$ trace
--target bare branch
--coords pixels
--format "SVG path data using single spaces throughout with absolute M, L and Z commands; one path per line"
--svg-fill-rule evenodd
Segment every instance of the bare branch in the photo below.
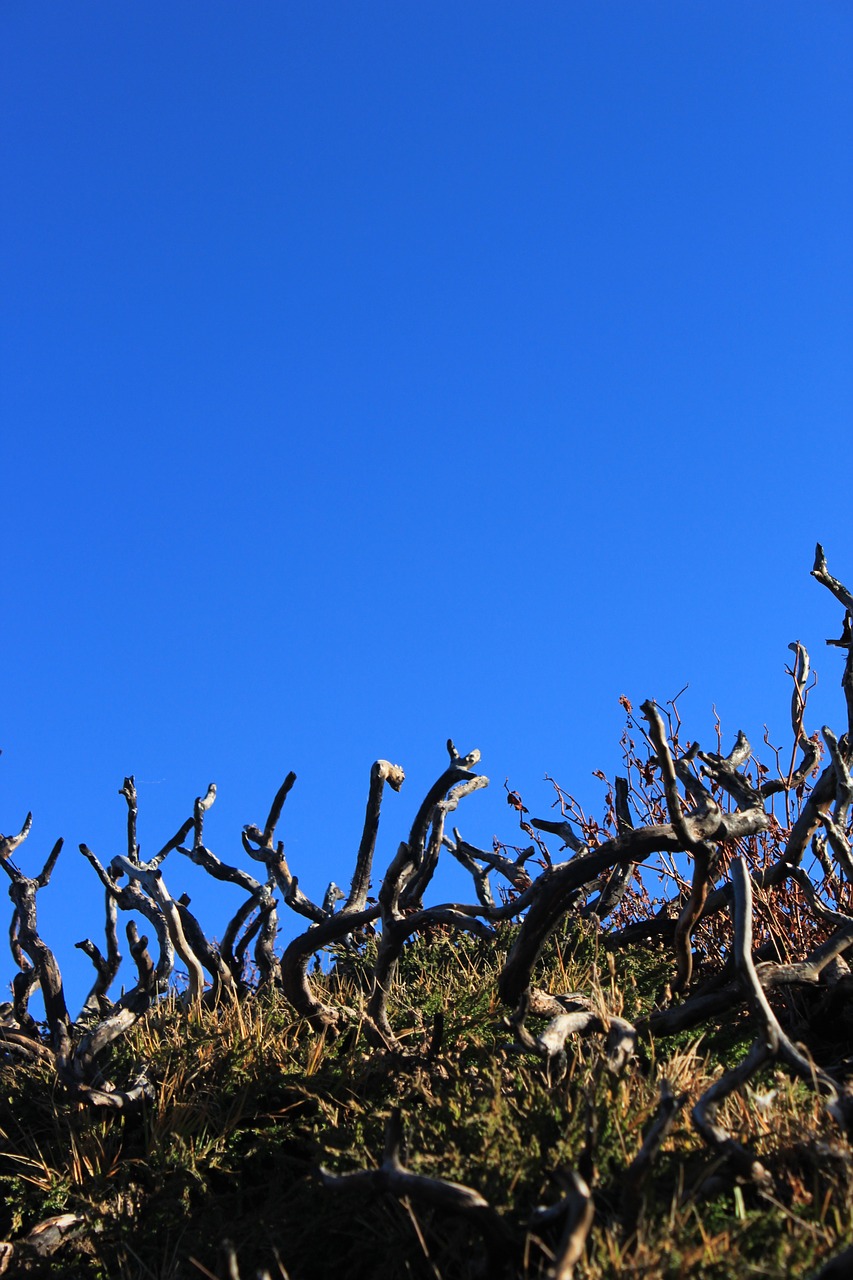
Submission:
M 118 855 L 111 864 L 112 875 L 124 873 L 132 881 L 138 881 L 152 901 L 160 910 L 166 922 L 173 947 L 186 966 L 189 979 L 189 998 L 194 1005 L 200 1000 L 204 990 L 204 978 L 200 960 L 186 938 L 178 906 L 171 897 L 160 870 L 141 863 L 135 863 Z
M 373 856 L 377 837 L 383 791 L 386 782 L 398 793 L 406 777 L 401 767 L 384 760 L 376 760 L 371 769 L 369 791 L 364 826 L 349 896 L 344 907 L 344 912 L 361 911 L 365 906 L 369 890 Z
M 519 1007 L 508 1021 L 522 1046 L 542 1058 L 546 1065 L 549 1083 L 557 1083 L 565 1076 L 567 1068 L 566 1041 L 570 1035 L 577 1034 L 583 1036 L 595 1033 L 607 1034 L 607 1066 L 613 1075 L 620 1075 L 636 1050 L 637 1035 L 634 1027 L 624 1019 L 614 1016 L 603 1016 L 590 1009 L 559 1009 L 542 1032 L 532 1037 L 523 1024 L 527 1014 L 532 1011 L 530 993 L 526 993 Z
M 169 853 L 174 849 L 179 848 L 194 825 L 194 820 L 191 818 L 185 821 L 175 834 L 149 861 L 147 865 L 152 869 L 159 867 Z
M 60 853 L 63 847 L 64 842 L 64 838 L 59 838 L 54 845 L 48 857 L 40 874 L 36 879 L 37 888 L 42 888 L 47 886 L 50 880 Z
M 810 794 L 791 830 L 784 856 L 786 864 L 793 866 L 799 865 L 815 832 L 823 823 L 825 809 L 835 800 L 836 784 L 835 768 L 831 763 L 822 773 Z
M 379 1034 L 380 1043 L 385 1047 L 401 1053 L 402 1048 L 390 1025 L 387 1013 L 387 1003 L 391 979 L 406 940 L 417 932 L 435 925 L 446 925 L 461 931 L 467 931 L 487 942 L 494 938 L 494 931 L 476 917 L 477 909 L 454 904 L 446 904 L 417 911 L 402 917 L 383 913 L 383 928 L 372 976 L 373 986 L 368 1005 L 368 1015 Z
M 737 967 L 749 990 L 753 1007 L 764 1028 L 764 1042 L 771 1054 L 780 1056 L 798 1076 L 829 1098 L 828 1107 L 833 1114 L 837 1113 L 839 1098 L 838 1088 L 834 1080 L 796 1047 L 783 1030 L 770 1006 L 759 979 L 751 956 L 752 926 L 752 888 L 745 859 L 739 855 L 732 862 L 732 879 L 734 898 L 735 930 L 735 958 Z
M 77 943 L 76 947 L 89 956 L 95 966 L 97 977 L 85 1001 L 81 1011 L 81 1017 L 102 1012 L 104 1005 L 108 1005 L 106 998 L 108 990 L 117 975 L 122 959 L 119 949 L 117 934 L 117 905 L 115 897 L 108 891 L 104 894 L 105 912 L 105 935 L 108 954 L 104 957 L 97 946 L 89 938 Z
M 580 889 L 617 863 L 645 861 L 654 852 L 678 852 L 684 848 L 684 843 L 671 824 L 644 827 L 608 841 L 592 852 L 563 864 L 546 869 L 535 882 L 530 893 L 530 906 L 499 979 L 499 994 L 504 1003 L 515 1009 L 524 990 L 530 983 L 530 974 L 548 936 L 560 919 L 576 906 Z M 752 809 L 717 816 L 713 814 L 695 821 L 694 834 L 702 838 L 712 837 L 722 844 L 762 830 L 769 824 L 768 814 Z
M 837 824 L 842 828 L 846 827 L 850 805 L 853 800 L 853 783 L 847 762 L 842 752 L 838 741 L 832 730 L 827 726 L 823 726 L 822 731 L 836 774 L 836 796 L 834 817 Z
M 747 1149 L 733 1138 L 716 1120 L 719 1108 L 726 1097 L 736 1089 L 740 1087 L 773 1056 L 772 1050 L 764 1040 L 759 1039 L 753 1045 L 746 1059 L 735 1068 L 727 1072 L 703 1093 L 692 1109 L 692 1118 L 702 1137 L 720 1158 L 729 1164 L 736 1174 L 766 1190 L 771 1190 L 773 1186 L 772 1176 L 762 1163 Z
M 655 750 L 657 761 L 661 774 L 668 813 L 674 830 L 684 848 L 689 849 L 702 837 L 696 834 L 685 818 L 677 786 L 677 776 L 667 740 L 662 718 L 656 704 L 650 700 L 646 700 L 641 706 L 640 710 L 649 724 L 649 735 Z
M 138 803 L 134 776 L 126 777 L 118 793 L 125 797 L 127 805 L 127 856 L 133 862 L 139 861 L 139 846 L 137 840 Z
M 532 845 L 522 850 L 514 860 L 506 857 L 494 850 L 480 849 L 462 840 L 457 828 L 453 828 L 457 843 L 457 850 L 469 858 L 484 862 L 490 867 L 497 871 L 517 889 L 522 891 L 530 887 L 532 880 L 524 865 L 536 854 L 536 848 Z
M 155 971 L 153 962 L 147 949 L 148 943 L 147 936 L 139 936 L 136 922 L 131 919 L 126 923 L 126 933 L 132 957 L 136 965 L 138 974 L 138 985 L 141 990 L 153 992 L 155 988 Z
M 234 975 L 219 950 L 208 941 L 196 917 L 189 909 L 188 900 L 185 895 L 174 904 L 177 908 L 184 937 L 193 954 L 211 976 L 213 983 L 212 1000 L 214 1004 L 223 996 L 236 1001 L 237 991 Z
M 461 1184 L 409 1172 L 402 1158 L 403 1132 L 399 1109 L 392 1112 L 386 1127 L 385 1153 L 380 1168 L 337 1175 L 321 1167 L 319 1171 L 320 1181 L 326 1189 L 334 1191 L 350 1190 L 362 1192 L 389 1193 L 399 1198 L 408 1197 L 428 1204 L 438 1211 L 455 1214 L 468 1218 L 481 1231 L 493 1269 L 490 1274 L 501 1274 L 506 1261 L 507 1233 L 500 1218 L 479 1192 Z
M 853 857 L 851 853 L 850 845 L 845 831 L 827 812 L 823 817 L 823 823 L 829 843 L 839 865 L 844 873 L 848 883 L 853 883 Z
M 693 847 L 693 873 L 690 893 L 676 924 L 674 940 L 677 968 L 677 974 L 672 986 L 674 993 L 688 990 L 692 974 L 692 936 L 708 896 L 712 876 L 718 859 L 716 848 L 707 841 L 703 841 Z
M 296 780 L 296 775 L 293 771 L 289 772 L 274 798 L 263 830 L 261 843 L 267 848 L 272 848 L 272 843 L 277 825 L 286 799 Z
M 576 1266 L 583 1256 L 587 1239 L 594 1219 L 595 1209 L 590 1188 L 578 1172 L 572 1171 L 566 1175 L 570 1189 L 565 1201 L 567 1210 L 567 1217 L 563 1235 L 550 1275 L 555 1280 L 572 1280 Z
M 381 909 L 377 904 L 358 913 L 338 914 L 311 928 L 294 939 L 286 948 L 280 962 L 281 985 L 284 994 L 296 1011 L 306 1018 L 315 1030 L 337 1030 L 349 1014 L 348 1010 L 331 1006 L 319 999 L 308 978 L 307 966 L 310 956 L 323 947 L 341 939 L 351 932 L 377 919 Z
M 413 908 L 422 905 L 423 896 L 436 870 L 441 848 L 443 843 L 444 827 L 447 815 L 456 810 L 461 799 L 477 790 L 487 787 L 489 783 L 488 778 L 482 775 L 475 775 L 450 788 L 445 798 L 438 801 L 433 809 L 429 839 L 420 862 L 411 878 L 404 888 L 401 898 L 402 906 Z
M 12 876 L 12 869 L 9 864 L 9 860 L 12 854 L 22 844 L 29 834 L 32 826 L 33 817 L 31 811 L 26 817 L 23 825 L 18 835 L 8 836 L 0 835 L 0 861 L 9 875 Z
M 838 641 L 828 640 L 827 644 L 846 649 L 847 653 L 841 684 L 845 695 L 848 717 L 848 728 L 847 732 L 848 750 L 853 749 L 853 596 L 845 586 L 828 572 L 825 555 L 822 546 L 818 543 L 816 549 L 815 563 L 811 573 L 819 582 L 830 590 L 846 610 L 842 635 Z
M 194 803 L 194 812 L 191 824 L 194 828 L 194 846 L 199 846 L 203 844 L 203 829 L 205 813 L 212 807 L 216 797 L 216 787 L 215 783 L 210 783 L 206 794 L 202 797 L 197 797 Z M 182 843 L 183 838 L 177 843 Z
M 162 910 L 139 886 L 135 878 L 125 886 L 119 886 L 114 877 L 105 870 L 88 846 L 81 843 L 80 850 L 95 870 L 108 892 L 113 895 L 120 909 L 129 911 L 136 910 L 146 917 L 154 927 L 158 939 L 160 954 L 156 970 L 156 986 L 166 988 L 174 966 L 174 949 L 166 919 Z M 129 860 L 122 859 L 131 866 Z
M 11 880 L 9 894 L 16 909 L 17 921 L 17 942 L 32 964 L 42 992 L 52 1045 L 60 1070 L 70 1056 L 72 1045 L 72 1024 L 67 1009 L 60 970 L 53 953 L 40 936 L 37 923 L 36 894 L 47 882 L 62 845 L 60 840 L 54 847 L 38 880 L 27 878 L 11 862 L 7 856 L 3 864 Z M 19 836 L 13 839 L 19 845 L 26 836 L 32 820 L 28 820 Z M 27 977 L 24 984 L 27 995 L 32 988 L 32 984 Z
M 588 851 L 588 846 L 577 837 L 570 823 L 566 820 L 557 821 L 535 818 L 531 818 L 531 825 L 538 830 L 559 836 L 564 842 L 564 847 L 571 849 L 574 853 L 583 853 Z
M 204 869 L 214 878 L 223 882 L 233 883 L 250 893 L 256 893 L 261 887 L 261 883 L 247 872 L 222 861 L 201 843 L 197 843 L 190 848 L 180 844 L 176 846 L 179 852 Z
M 487 869 L 480 867 L 468 851 L 470 847 L 461 839 L 458 829 L 454 828 L 454 841 L 445 835 L 443 839 L 444 845 L 463 867 L 471 874 L 478 900 L 488 910 L 496 905 L 492 892 Z
M 821 544 L 817 542 L 815 554 L 815 560 L 811 575 L 819 582 L 830 590 L 849 613 L 853 614 L 853 596 L 842 583 L 831 575 L 828 570 L 824 550 Z
M 652 1165 L 688 1098 L 688 1093 L 673 1094 L 668 1081 L 663 1079 L 660 1088 L 660 1100 L 655 1118 L 647 1130 L 640 1149 L 622 1176 L 621 1209 L 623 1228 L 630 1233 L 635 1229 L 643 1207 L 643 1188 L 651 1171 Z
M 448 740 L 448 749 L 451 759 L 451 764 L 430 788 L 421 805 L 413 822 L 407 843 L 414 863 L 419 865 L 423 857 L 428 829 L 431 823 L 435 805 L 446 796 L 447 792 L 458 783 L 468 781 L 478 776 L 472 772 L 474 766 L 479 762 L 480 752 L 476 749 L 464 757 L 460 756 L 451 740 Z
M 795 744 L 799 743 L 801 739 L 806 738 L 803 727 L 803 720 L 806 702 L 807 687 L 810 674 L 810 661 L 808 653 L 804 645 L 799 640 L 789 643 L 788 647 L 795 655 L 793 670 L 788 668 L 788 672 L 792 677 L 794 684 L 791 707 L 791 721 Z
M 276 902 L 272 894 L 270 884 L 258 886 L 237 910 L 226 927 L 220 945 L 220 952 L 237 982 L 241 981 L 243 958 L 248 943 L 263 927 L 272 914 L 273 939 L 277 927 Z M 274 956 L 267 957 L 265 949 L 260 954 L 263 962 L 259 965 L 263 984 L 268 984 L 277 965 Z M 251 915 L 257 911 L 259 915 L 242 941 L 240 947 L 236 947 L 236 941 L 239 933 Z
M 13 1242 L 6 1241 L 0 1242 L 0 1275 L 6 1274 L 19 1276 L 44 1274 L 45 1260 L 52 1257 L 67 1243 L 79 1235 L 86 1225 L 86 1221 L 83 1217 L 70 1213 L 63 1213 L 40 1222 L 21 1239 Z

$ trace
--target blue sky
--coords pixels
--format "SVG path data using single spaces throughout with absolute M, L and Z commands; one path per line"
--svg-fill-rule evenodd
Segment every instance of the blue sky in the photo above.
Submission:
M 853 581 L 850 509 L 853 154 L 853 9 L 839 2 L 663 3 L 231 3 L 5 4 L 0 15 L 2 318 L 3 627 L 0 830 L 16 829 L 30 808 L 36 821 L 21 864 L 34 869 L 60 833 L 67 845 L 40 914 L 75 997 L 89 977 L 71 942 L 101 932 L 95 878 L 75 849 L 85 839 L 105 860 L 123 848 L 122 776 L 137 775 L 143 857 L 170 836 L 212 779 L 220 788 L 205 834 L 223 859 L 239 860 L 239 827 L 260 820 L 286 771 L 299 775 L 281 826 L 292 866 L 310 895 L 351 874 L 372 759 L 385 756 L 406 768 L 407 785 L 385 803 L 379 856 L 394 851 L 453 737 L 463 752 L 479 745 L 493 788 L 468 800 L 458 824 L 473 843 L 517 836 L 501 789 L 505 776 L 540 813 L 551 803 L 547 771 L 595 810 L 602 790 L 591 769 L 619 767 L 620 694 L 663 701 L 682 688 L 687 737 L 713 742 L 713 703 L 727 728 L 787 741 L 787 642 L 803 639 L 820 674 L 812 724 L 843 726 L 839 654 L 822 643 L 840 630 L 839 609 L 808 575 L 818 537 L 837 576 Z M 237 901 L 172 854 L 164 869 L 173 894 L 188 887 L 208 932 L 219 934 Z

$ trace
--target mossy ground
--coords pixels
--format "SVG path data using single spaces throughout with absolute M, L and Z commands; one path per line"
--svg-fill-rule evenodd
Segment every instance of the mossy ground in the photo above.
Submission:
M 747 1050 L 753 1034 L 745 1014 L 705 1032 L 641 1043 L 639 1056 L 617 1080 L 604 1069 L 602 1037 L 571 1041 L 565 1079 L 550 1084 L 540 1061 L 518 1054 L 496 995 L 496 977 L 511 937 L 507 927 L 498 946 L 439 932 L 411 943 L 401 961 L 391 1014 L 396 1031 L 412 1047 L 428 1041 L 436 1013 L 445 1017 L 441 1050 L 432 1064 L 404 1067 L 371 1049 L 356 1018 L 352 1031 L 333 1041 L 314 1034 L 278 999 L 253 997 L 241 1005 L 193 1015 L 170 1003 L 149 1014 L 115 1049 L 109 1075 L 120 1080 L 140 1061 L 152 1063 L 157 1099 L 142 1115 L 106 1119 L 63 1101 L 49 1069 L 17 1063 L 0 1067 L 0 1182 L 5 1196 L 0 1238 L 12 1239 L 49 1215 L 69 1210 L 84 1216 L 87 1230 L 48 1267 L 45 1274 L 103 1280 L 173 1280 L 228 1275 L 224 1242 L 231 1242 L 244 1280 L 261 1268 L 297 1280 L 328 1275 L 461 1278 L 486 1275 L 482 1238 L 470 1224 L 409 1201 L 320 1185 L 318 1166 L 340 1172 L 373 1167 L 381 1160 L 385 1122 L 394 1107 L 403 1111 L 411 1170 L 473 1186 L 488 1199 L 506 1223 L 506 1275 L 546 1276 L 560 1228 L 528 1224 L 534 1209 L 559 1200 L 558 1174 L 591 1158 L 596 1217 L 578 1276 L 705 1277 L 806 1275 L 853 1239 L 845 1142 L 811 1090 L 775 1068 L 727 1101 L 720 1119 L 776 1173 L 780 1195 L 769 1201 L 723 1177 L 709 1184 L 713 1160 L 689 1119 L 690 1105 L 717 1075 Z M 550 941 L 537 979 L 545 988 L 591 994 L 604 1011 L 633 1018 L 649 1010 L 672 965 L 664 951 L 637 949 L 609 960 L 592 936 L 564 932 Z M 621 1214 L 624 1175 L 657 1108 L 661 1079 L 690 1097 L 655 1163 L 637 1230 L 626 1231 Z M 357 976 L 331 973 L 314 975 L 336 999 L 357 1011 L 363 999 Z

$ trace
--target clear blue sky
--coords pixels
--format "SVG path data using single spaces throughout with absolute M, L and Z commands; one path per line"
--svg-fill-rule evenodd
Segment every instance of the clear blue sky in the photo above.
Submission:
M 602 793 L 590 770 L 618 768 L 619 694 L 664 701 L 690 682 L 682 706 L 688 737 L 713 742 L 713 702 L 727 727 L 787 740 L 789 640 L 806 641 L 821 676 L 811 731 L 825 719 L 843 729 L 839 654 L 822 643 L 840 630 L 839 609 L 809 577 L 815 539 L 825 542 L 831 571 L 853 583 L 850 489 L 853 172 L 853 8 L 839 0 L 504 3 L 231 3 L 59 4 L 5 3 L 0 13 L 3 569 L 0 831 L 36 815 L 21 864 L 34 871 L 58 834 L 67 844 L 40 916 L 76 998 L 90 971 L 69 944 L 87 933 L 100 940 L 100 892 L 76 845 L 85 839 L 105 860 L 123 848 L 122 775 L 137 775 L 143 857 L 172 834 L 211 779 L 221 791 L 205 832 L 220 857 L 238 860 L 241 824 L 260 821 L 284 773 L 299 774 L 281 826 L 292 866 L 311 895 L 350 875 L 372 759 L 387 756 L 408 771 L 403 792 L 386 800 L 379 855 L 391 855 L 453 738 L 463 752 L 479 745 L 493 788 L 468 800 L 458 822 L 473 843 L 517 836 L 501 785 L 507 776 L 534 811 L 548 812 L 548 771 L 595 810 Z M 175 853 L 164 867 L 173 894 L 189 887 L 207 930 L 219 934 L 239 898 L 205 882 Z

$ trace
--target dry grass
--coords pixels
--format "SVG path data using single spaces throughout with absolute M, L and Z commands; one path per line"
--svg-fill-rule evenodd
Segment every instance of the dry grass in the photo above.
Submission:
M 477 1230 L 419 1203 L 321 1189 L 314 1176 L 319 1163 L 340 1171 L 374 1167 L 381 1156 L 384 1124 L 394 1106 L 404 1111 L 412 1171 L 470 1184 L 488 1198 L 508 1228 L 507 1275 L 546 1276 L 560 1231 L 528 1222 L 536 1208 L 559 1200 L 555 1177 L 591 1159 L 597 1217 L 577 1276 L 700 1277 L 804 1274 L 853 1239 L 847 1146 L 811 1089 L 773 1069 L 727 1100 L 719 1119 L 776 1173 L 778 1195 L 770 1200 L 720 1174 L 689 1118 L 691 1104 L 748 1046 L 752 1034 L 744 1021 L 641 1045 L 640 1057 L 619 1080 L 604 1071 L 602 1037 L 571 1043 L 567 1076 L 550 1086 L 539 1062 L 516 1053 L 493 992 L 503 951 L 466 938 L 416 939 L 404 956 L 394 997 L 393 1019 L 406 1043 L 415 1045 L 426 1035 L 437 1011 L 447 1020 L 442 1051 L 433 1065 L 401 1067 L 371 1050 L 358 1026 L 336 1042 L 313 1035 L 276 999 L 257 999 L 197 1015 L 167 1003 L 144 1019 L 114 1051 L 113 1074 L 141 1059 L 152 1063 L 157 1099 L 142 1117 L 105 1121 L 61 1102 L 44 1067 L 5 1066 L 0 1073 L 2 1148 L 0 1168 L 7 1204 L 2 1233 L 7 1239 L 60 1210 L 82 1213 L 89 1225 L 70 1262 L 67 1251 L 55 1274 L 139 1280 L 228 1275 L 225 1241 L 232 1241 L 244 1280 L 262 1266 L 296 1280 L 323 1275 L 332 1257 L 342 1274 L 456 1278 L 483 1275 L 483 1249 Z M 539 978 L 554 991 L 585 990 L 603 1013 L 635 1016 L 650 1006 L 660 982 L 661 955 L 653 950 L 608 959 L 593 936 L 563 933 L 550 942 Z M 656 1112 L 661 1080 L 690 1097 L 657 1159 L 636 1230 L 626 1231 L 621 1217 L 621 1182 Z M 346 979 L 326 977 L 332 998 L 357 1003 L 361 995 Z

